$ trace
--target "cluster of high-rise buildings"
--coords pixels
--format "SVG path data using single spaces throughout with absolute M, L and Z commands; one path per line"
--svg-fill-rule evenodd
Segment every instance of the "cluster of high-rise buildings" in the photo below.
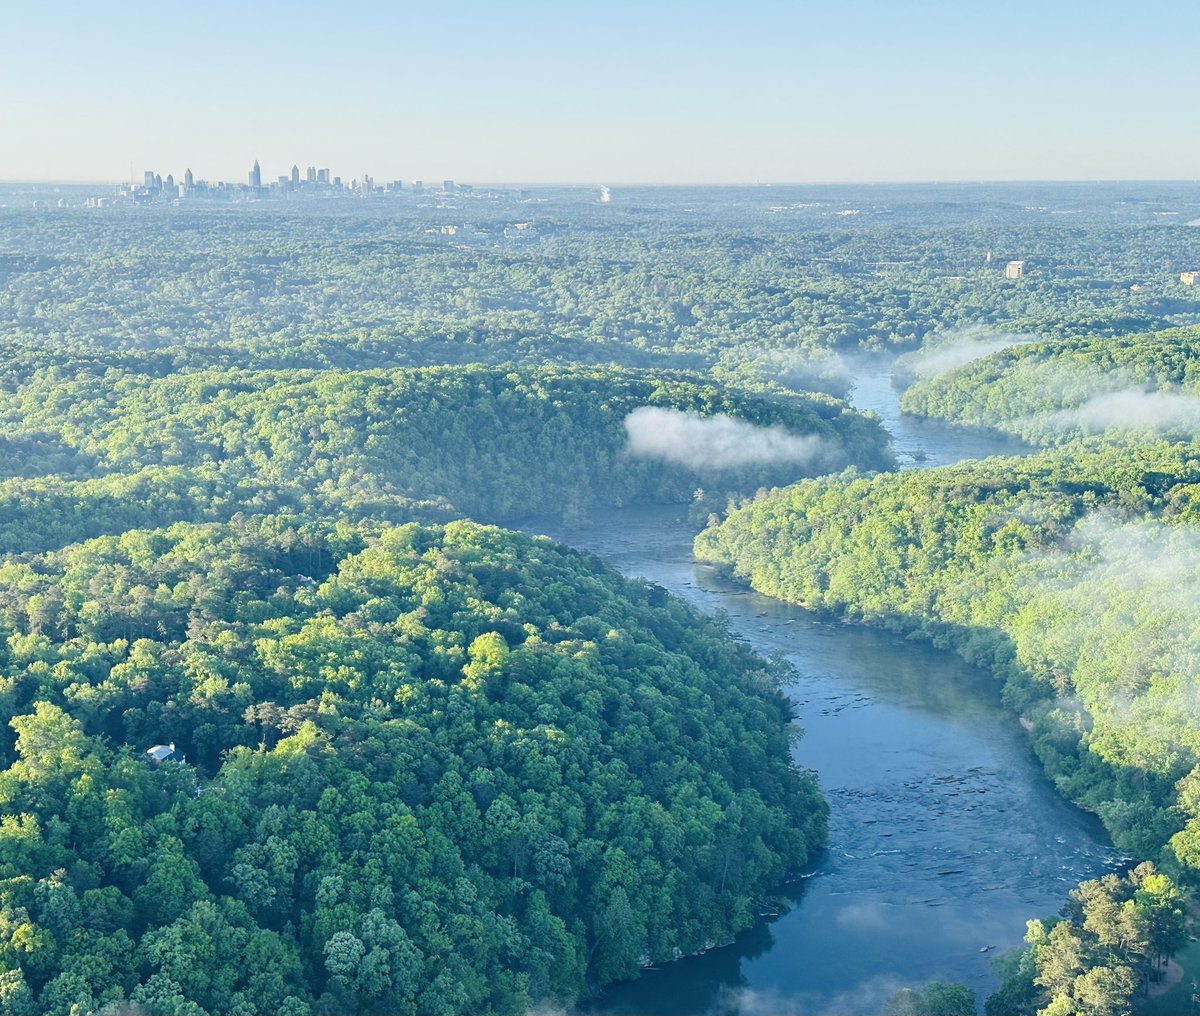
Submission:
M 221 181 L 215 183 L 195 179 L 191 169 L 186 170 L 182 179 L 177 181 L 171 173 L 164 178 L 152 170 L 145 170 L 141 185 L 132 182 L 121 191 L 124 196 L 143 202 L 168 201 L 207 198 L 226 200 L 251 200 L 300 196 L 369 196 L 379 194 L 398 194 L 405 190 L 418 194 L 427 192 L 468 194 L 473 191 L 471 185 L 457 184 L 452 180 L 442 180 L 440 191 L 434 186 L 427 189 L 423 181 L 415 180 L 406 185 L 400 179 L 379 184 L 368 173 L 344 183 L 342 177 L 331 175 L 330 169 L 311 166 L 302 174 L 298 165 L 293 165 L 289 173 L 265 181 L 260 164 L 256 159 L 244 184 Z

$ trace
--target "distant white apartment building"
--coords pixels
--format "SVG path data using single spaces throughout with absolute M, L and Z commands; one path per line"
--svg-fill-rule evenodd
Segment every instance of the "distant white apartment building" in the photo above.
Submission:
M 1014 260 L 1008 262 L 1005 269 L 1005 277 L 1008 279 L 1016 279 L 1022 277 L 1024 273 L 1025 262 L 1020 260 Z

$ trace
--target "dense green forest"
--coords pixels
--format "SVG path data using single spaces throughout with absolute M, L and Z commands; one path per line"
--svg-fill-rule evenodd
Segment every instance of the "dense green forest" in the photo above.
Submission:
M 697 542 L 701 555 L 734 564 L 766 592 L 922 633 L 996 669 L 1062 792 L 1099 813 L 1121 847 L 1183 878 L 1200 865 L 1200 718 L 1187 664 L 1199 649 L 1184 590 L 1200 573 L 1200 448 L 1150 439 L 1135 447 L 1095 440 L 1033 457 L 898 474 L 882 424 L 843 402 L 856 357 L 988 329 L 1045 338 L 911 388 L 905 409 L 1024 432 L 1017 417 L 970 417 L 957 386 L 1042 413 L 1058 358 L 1074 356 L 1135 386 L 1186 395 L 1200 296 L 1177 272 L 1200 263 L 1200 233 L 1163 216 L 1190 196 L 1165 188 L 1140 198 L 1115 185 L 1041 193 L 1007 184 L 989 189 L 843 188 L 619 189 L 606 205 L 575 189 L 469 198 L 96 208 L 0 209 L 0 1013 L 508 1013 L 571 1003 L 653 964 L 728 942 L 824 843 L 827 810 L 813 779 L 792 763 L 793 707 L 779 689 L 789 675 L 656 586 L 622 579 L 590 556 L 476 523 L 566 517 L 643 502 L 691 503 L 696 519 L 760 494 Z M 1026 1010 L 1084 997 L 1074 981 L 1039 984 L 1046 942 L 1100 934 L 1071 910 L 1042 928 L 1002 989 Z M 1175 898 L 1147 872 L 1104 890 L 1116 906 L 1172 914 Z M 970 994 L 937 984 L 895 1005 L 964 1008 Z M 1143 979 L 1145 963 L 1128 952 L 1105 959 L 1119 989 Z M 149 763 L 149 746 L 171 744 L 182 762 Z M 1024 278 L 1004 278 L 1008 258 L 1026 260 Z
M 236 336 L 234 307 L 260 330 L 271 313 L 241 304 L 243 224 L 204 217 L 205 257 L 231 259 L 193 280 L 177 257 L 162 259 L 157 229 L 127 218 L 109 242 L 93 233 L 58 264 L 66 280 L 92 276 L 78 300 L 47 286 L 27 316 L 23 289 L 56 259 L 8 257 L 3 278 L 5 360 L 0 398 L 0 690 L 6 718 L 0 786 L 0 1008 L 5 1012 L 86 1012 L 128 1004 L 147 1013 L 521 1012 L 536 1004 L 566 1005 L 648 965 L 724 943 L 753 920 L 766 896 L 823 844 L 826 808 L 813 781 L 791 763 L 792 707 L 778 689 L 787 669 L 757 657 L 658 588 L 622 580 L 591 557 L 454 518 L 510 519 L 543 512 L 578 519 L 594 508 L 662 499 L 723 507 L 728 497 L 852 463 L 888 469 L 893 462 L 883 427 L 834 398 L 743 375 L 740 387 L 687 371 L 505 363 L 554 358 L 552 343 L 508 346 L 497 336 L 479 358 L 350 333 L 327 303 L 318 316 L 337 333 L 327 357 L 286 329 L 255 342 L 217 340 L 204 323 Z M 269 219 L 264 229 L 326 244 L 310 271 L 336 286 L 336 224 Z M 376 278 L 354 248 L 339 255 L 378 295 L 342 294 L 359 323 L 397 280 Z M 447 297 L 463 285 L 415 255 L 445 259 L 444 249 L 390 251 Z M 153 767 L 143 752 L 172 744 L 177 759 Z M 38 224 L 39 242 L 53 247 L 54 229 Z
M 904 412 L 1006 431 L 1046 446 L 1105 431 L 1135 432 L 1189 439 L 1200 430 L 1200 328 L 1185 328 L 1115 337 L 1089 335 L 1058 341 L 1015 345 L 953 370 L 918 380 L 904 392 L 901 403 Z
M 1200 321 L 1200 293 L 1178 284 L 1178 271 L 1200 263 L 1200 233 L 1154 213 L 1182 197 L 1167 190 L 1156 200 L 1110 187 L 1059 189 L 1053 200 L 1014 185 L 983 195 L 952 187 L 941 193 L 912 188 L 629 189 L 601 207 L 587 190 L 547 190 L 521 202 L 430 197 L 392 202 L 336 202 L 324 207 L 149 208 L 137 210 L 8 209 L 0 258 L 0 313 L 5 341 L 22 359 L 139 351 L 181 367 L 353 368 L 522 360 L 720 369 L 806 377 L 813 352 L 914 346 L 930 333 L 981 324 L 1049 335 L 1114 335 Z M 1024 258 L 1028 273 L 1017 281 L 1002 277 L 1006 258 Z M 504 235 L 514 221 L 528 226 L 517 241 Z M 439 232 L 447 224 L 458 231 L 452 241 Z
M 280 515 L 229 525 L 179 525 L 100 539 L 2 568 L 0 623 L 7 632 L 2 693 L 12 732 L 4 738 L 0 840 L 0 996 L 6 1011 L 84 1012 L 128 998 L 154 1012 L 519 1012 L 535 1001 L 570 1002 L 589 988 L 729 936 L 750 923 L 755 902 L 822 843 L 825 808 L 812 783 L 788 762 L 791 707 L 777 689 L 780 673 L 661 590 L 620 578 L 593 558 L 526 537 L 461 521 L 443 527 L 315 525 Z M 157 743 L 172 743 L 189 764 L 150 767 L 138 756 Z
M 649 500 L 688 501 L 702 487 L 723 508 L 726 492 L 748 491 L 855 462 L 878 469 L 892 463 L 887 436 L 878 423 L 826 395 L 765 388 L 754 394 L 685 374 L 593 368 L 486 368 L 478 366 L 364 371 L 204 371 L 153 378 L 131 372 L 46 369 L 0 398 L 0 420 L 9 454 L 0 467 L 11 476 L 0 487 L 10 538 L 0 529 L 0 550 L 36 549 L 133 526 L 218 517 L 271 504 L 399 518 L 454 512 L 499 520 L 540 512 L 582 516 L 589 508 Z M 704 432 L 682 437 L 674 459 L 631 453 L 625 420 L 643 407 L 718 419 L 725 416 L 806 441 L 794 454 L 755 459 L 747 453 L 718 461 Z M 750 427 L 736 433 L 742 447 L 758 433 Z

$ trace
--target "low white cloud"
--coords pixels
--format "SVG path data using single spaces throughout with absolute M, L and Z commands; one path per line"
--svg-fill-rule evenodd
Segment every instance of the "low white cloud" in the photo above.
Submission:
M 780 425 L 762 427 L 722 414 L 705 417 L 697 413 L 657 407 L 639 407 L 628 414 L 624 421 L 630 453 L 638 457 L 663 460 L 698 471 L 717 471 L 759 466 L 787 464 L 810 465 L 825 461 L 831 452 L 827 441 L 815 436 L 793 434 Z
M 1037 421 L 1052 429 L 1080 429 L 1090 434 L 1112 429 L 1149 429 L 1164 431 L 1200 432 L 1200 398 L 1179 392 L 1148 392 L 1134 387 L 1122 390 L 1095 394 L 1080 406 L 1047 414 Z

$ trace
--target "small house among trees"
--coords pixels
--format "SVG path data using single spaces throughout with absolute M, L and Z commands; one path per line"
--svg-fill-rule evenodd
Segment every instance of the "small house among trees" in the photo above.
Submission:
M 156 745 L 150 748 L 144 753 L 144 757 L 149 763 L 156 765 L 169 761 L 181 763 L 185 761 L 185 755 L 177 752 L 174 742 L 167 745 Z

